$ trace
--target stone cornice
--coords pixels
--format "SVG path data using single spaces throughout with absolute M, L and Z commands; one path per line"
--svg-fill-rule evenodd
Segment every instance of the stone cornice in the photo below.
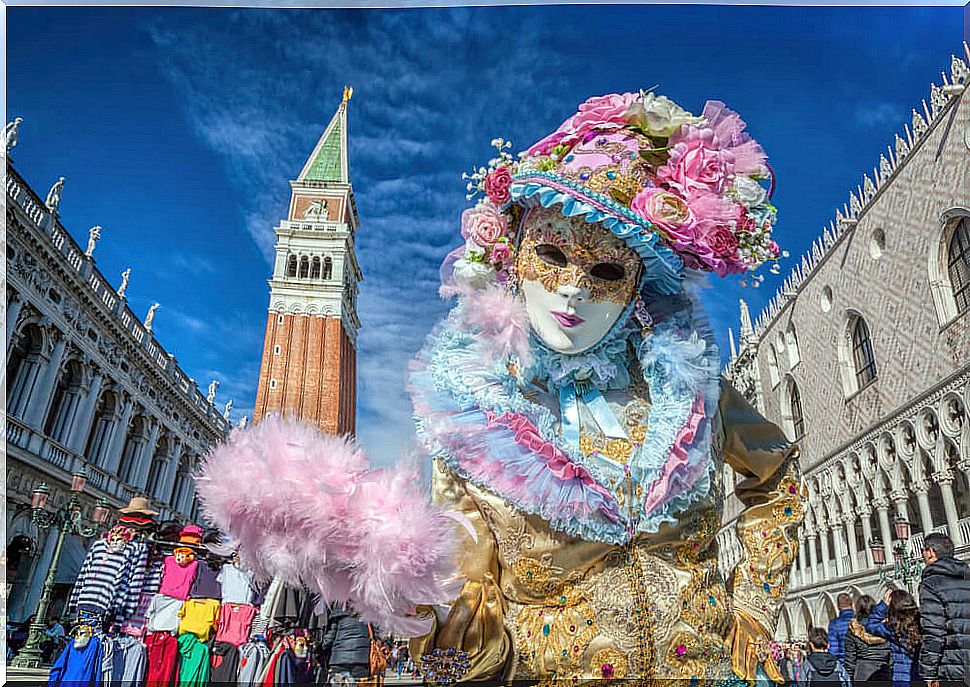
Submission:
M 6 177 L 8 237 L 16 236 L 33 249 L 38 265 L 60 279 L 65 286 L 62 298 L 77 302 L 79 310 L 101 338 L 110 335 L 111 341 L 132 366 L 148 377 L 150 383 L 181 411 L 182 417 L 192 417 L 197 428 L 206 430 L 209 443 L 226 435 L 230 427 L 216 408 L 207 403 L 201 393 L 177 367 L 177 362 L 160 346 L 126 305 L 122 303 L 119 312 L 113 311 L 106 300 L 117 308 L 119 299 L 114 290 L 56 218 L 50 216 L 33 190 L 8 163 Z M 52 303 L 48 294 L 21 278 L 16 269 L 7 269 L 7 279 L 26 297 L 29 292 L 44 301 L 45 305 L 34 304 L 38 310 L 54 317 L 60 330 L 83 352 L 107 371 L 117 369 L 117 365 L 106 358 L 99 346 L 67 320 L 63 311 L 64 300 L 61 304 Z M 133 393 L 146 405 L 153 403 L 147 393 Z M 153 404 L 159 418 L 168 416 L 157 404 Z M 130 379 L 117 379 L 130 388 L 133 384 Z M 174 424 L 182 423 L 171 418 Z

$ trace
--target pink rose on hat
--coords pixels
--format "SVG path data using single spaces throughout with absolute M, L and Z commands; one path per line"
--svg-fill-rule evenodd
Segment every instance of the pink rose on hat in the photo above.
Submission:
M 461 221 L 461 232 L 463 237 L 472 241 L 483 248 L 491 247 L 508 233 L 508 219 L 501 212 L 497 206 L 490 201 L 479 202 L 476 206 L 463 211 Z
M 512 261 L 512 251 L 509 245 L 503 242 L 498 242 L 493 245 L 490 254 L 490 259 L 492 263 L 498 266 L 509 265 Z
M 527 152 L 529 156 L 546 155 L 559 144 L 570 146 L 582 139 L 585 134 L 595 129 L 609 129 L 618 128 L 628 123 L 631 109 L 639 99 L 639 95 L 635 93 L 626 93 L 622 94 L 612 94 L 590 98 L 579 106 L 579 111 L 561 125 L 558 130 L 533 145 Z
M 504 165 L 498 167 L 486 176 L 484 180 L 484 190 L 488 198 L 497 205 L 501 205 L 508 201 L 510 197 L 510 188 L 512 180 L 510 169 Z
M 634 198 L 631 204 L 631 210 L 654 224 L 675 244 L 689 244 L 694 238 L 694 233 L 691 226 L 693 222 L 693 215 L 687 201 L 675 194 L 656 187 L 648 187 L 641 190 Z

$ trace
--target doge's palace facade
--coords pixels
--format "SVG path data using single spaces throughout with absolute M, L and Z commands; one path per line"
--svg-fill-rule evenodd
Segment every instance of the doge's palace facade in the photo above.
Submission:
M 192 520 L 197 515 L 192 470 L 209 445 L 228 434 L 229 420 L 213 405 L 214 393 L 204 396 L 152 333 L 155 306 L 142 320 L 131 311 L 125 297 L 130 270 L 115 288 L 98 269 L 94 257 L 101 228 L 90 230 L 86 249 L 81 247 L 57 218 L 64 182 L 57 182 L 43 201 L 7 159 L 4 183 L 6 194 L 6 473 L 6 548 L 8 617 L 16 622 L 34 612 L 57 537 L 57 530 L 39 531 L 30 520 L 31 491 L 43 481 L 52 490 L 49 502 L 55 509 L 67 501 L 72 473 L 83 468 L 89 477 L 82 500 L 88 513 L 102 496 L 115 508 L 126 505 L 133 496 L 148 496 L 160 519 Z M 56 578 L 54 612 L 76 576 L 87 542 L 67 537 Z
M 912 113 L 911 122 L 894 140 L 795 268 L 763 312 L 753 321 L 742 300 L 740 335 L 726 372 L 743 394 L 801 445 L 801 467 L 808 492 L 808 506 L 786 604 L 776 635 L 778 639 L 803 638 L 810 625 L 825 626 L 836 613 L 835 596 L 840 592 L 880 594 L 880 580 L 868 547 L 872 540 L 883 541 L 890 562 L 894 520 L 906 517 L 913 529 L 910 551 L 919 556 L 923 536 L 930 531 L 949 532 L 963 557 L 970 553 L 970 332 L 970 94 L 970 51 L 965 43 L 960 55 L 952 58 L 949 72 Z M 739 557 L 739 547 L 732 530 L 739 506 L 734 498 L 726 507 L 724 527 L 719 535 L 722 570 L 729 570 Z

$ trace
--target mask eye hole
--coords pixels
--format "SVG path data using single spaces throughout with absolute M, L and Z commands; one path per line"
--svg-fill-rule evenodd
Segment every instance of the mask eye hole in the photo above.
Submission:
M 557 267 L 565 267 L 568 261 L 564 253 L 557 247 L 551 244 L 540 244 L 535 247 L 536 254 L 544 263 Z
M 598 263 L 590 268 L 589 272 L 591 276 L 607 281 L 618 281 L 624 278 L 625 274 L 625 270 L 621 265 L 614 263 Z

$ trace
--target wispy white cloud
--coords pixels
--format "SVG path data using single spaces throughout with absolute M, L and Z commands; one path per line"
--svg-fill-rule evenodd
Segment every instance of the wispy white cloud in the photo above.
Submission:
M 437 297 L 438 265 L 458 240 L 458 216 L 466 205 L 460 173 L 490 156 L 488 141 L 496 135 L 512 135 L 505 127 L 522 108 L 568 112 L 571 104 L 547 97 L 563 83 L 565 52 L 526 27 L 518 27 L 515 43 L 496 41 L 489 27 L 477 25 L 469 11 L 343 13 L 238 11 L 220 25 L 178 25 L 158 21 L 147 27 L 163 58 L 160 67 L 183 97 L 186 115 L 197 138 L 222 158 L 231 183 L 238 190 L 243 229 L 270 261 L 274 242 L 273 228 L 284 212 L 289 196 L 287 181 L 295 176 L 337 104 L 344 82 L 356 86 L 350 114 L 350 164 L 362 225 L 356 250 L 365 276 L 358 307 L 363 325 L 359 338 L 359 432 L 362 442 L 379 462 L 389 462 L 412 441 L 411 406 L 404 389 L 406 363 L 447 308 Z M 476 85 L 507 81 L 514 73 L 517 86 L 496 100 L 495 91 Z M 238 375 L 251 373 L 254 386 L 258 370 L 233 372 L 240 393 L 247 388 Z M 275 69 L 264 68 L 270 56 Z

